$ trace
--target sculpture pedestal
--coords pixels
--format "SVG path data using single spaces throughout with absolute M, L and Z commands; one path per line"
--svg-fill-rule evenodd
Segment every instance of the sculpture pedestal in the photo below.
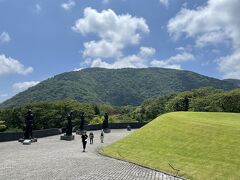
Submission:
M 30 145 L 32 141 L 30 139 L 26 139 L 21 143 L 24 145 Z
M 74 135 L 69 135 L 71 136 L 66 135 L 62 135 L 61 137 L 60 135 L 60 140 L 64 140 L 69 141 L 74 140 L 75 136 L 74 138 Z
M 103 129 L 103 132 L 106 133 L 110 133 L 111 131 L 111 129 L 107 128 Z
M 26 140 L 30 140 L 32 142 L 37 142 L 37 138 L 27 139 L 21 138 L 17 141 L 19 142 L 23 142 L 22 143 Z

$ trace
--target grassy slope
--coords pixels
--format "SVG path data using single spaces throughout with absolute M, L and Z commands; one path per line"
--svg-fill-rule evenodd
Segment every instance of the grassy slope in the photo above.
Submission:
M 205 113 L 183 112 L 176 112 L 163 115 L 159 117 L 144 127 L 125 138 L 103 149 L 102 153 L 106 155 L 123 159 L 143 165 L 154 168 L 174 174 L 174 172 L 169 165 L 169 163 L 178 169 L 181 169 L 179 175 L 192 179 L 240 179 L 240 114 L 228 113 Z

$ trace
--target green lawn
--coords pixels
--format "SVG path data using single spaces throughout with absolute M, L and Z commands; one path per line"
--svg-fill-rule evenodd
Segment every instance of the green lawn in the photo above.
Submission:
M 240 114 L 234 113 L 208 113 L 186 112 L 176 112 L 163 115 L 157 118 L 144 127 L 121 140 L 104 148 L 101 153 L 105 155 L 122 159 L 139 164 L 164 171 L 172 174 L 176 174 L 169 165 L 169 163 L 175 168 L 180 170 L 179 175 L 189 179 L 197 179 L 201 180 L 214 179 L 222 179 L 227 180 L 240 179 Z

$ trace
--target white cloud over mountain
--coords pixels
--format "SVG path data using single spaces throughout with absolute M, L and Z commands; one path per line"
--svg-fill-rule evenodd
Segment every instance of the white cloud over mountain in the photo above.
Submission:
M 150 57 L 154 55 L 155 53 L 155 49 L 150 47 L 140 47 L 140 52 L 139 50 L 138 54 L 128 55 L 130 56 L 121 57 L 116 60 L 112 63 L 107 63 L 109 62 L 104 61 L 100 58 L 94 59 L 91 64 L 91 67 L 99 67 L 112 69 L 129 68 L 146 68 Z
M 231 55 L 225 57 L 221 57 L 218 62 L 219 70 L 223 73 L 225 78 L 240 78 L 240 68 L 236 68 L 239 66 L 231 66 L 240 64 L 240 57 L 239 53 L 240 49 L 240 20 L 239 16 L 240 2 L 239 0 L 209 0 L 206 5 L 197 8 L 193 10 L 184 8 L 173 18 L 169 21 L 168 26 L 168 31 L 173 37 L 177 39 L 184 35 L 185 37 L 190 38 L 194 38 L 197 47 L 203 47 L 209 45 L 218 45 L 219 43 L 223 43 L 230 42 L 233 51 Z
M 99 39 L 98 41 L 94 40 L 89 42 L 84 42 L 84 49 L 83 54 L 85 57 L 100 58 L 108 58 L 112 57 L 115 58 L 119 58 L 122 54 L 123 49 L 130 45 L 135 45 L 139 44 L 141 38 L 143 33 L 149 33 L 149 29 L 148 26 L 143 18 L 134 17 L 128 14 L 121 15 L 117 15 L 113 10 L 109 9 L 99 12 L 96 10 L 89 7 L 84 9 L 84 17 L 77 20 L 72 28 L 76 32 L 83 34 L 81 35 L 93 34 L 97 35 Z
M 183 63 L 189 61 L 194 60 L 194 55 L 190 53 L 186 52 L 181 52 L 183 53 L 180 53 L 165 60 L 154 60 L 150 63 L 152 66 L 165 68 L 178 69 L 182 69 L 181 67 L 181 63 Z
M 157 60 L 153 58 L 156 52 L 155 48 L 149 47 L 145 47 L 143 46 L 139 48 L 139 52 L 134 54 L 128 55 L 124 55 L 124 49 L 130 46 L 139 46 L 142 35 L 150 32 L 148 25 L 146 23 L 145 19 L 132 16 L 128 14 L 121 15 L 117 15 L 114 11 L 110 9 L 99 12 L 94 9 L 90 8 L 86 8 L 84 11 L 84 17 L 77 20 L 72 28 L 73 31 L 80 33 L 85 36 L 91 34 L 96 35 L 100 40 L 94 40 L 83 43 L 84 48 L 83 52 L 83 56 L 86 60 L 80 65 L 84 65 L 92 67 L 99 67 L 115 69 L 122 68 L 143 68 L 151 66 L 163 67 L 168 68 L 181 69 L 181 64 L 194 59 L 194 55 L 189 53 L 184 50 L 178 54 L 167 59 L 163 60 Z
M 123 49 L 123 45 L 121 44 L 110 42 L 106 40 L 102 39 L 104 40 L 97 41 L 93 41 L 87 42 L 84 43 L 84 48 L 85 48 L 83 52 L 83 56 L 86 57 L 91 57 L 95 58 L 100 57 L 104 58 L 117 57 L 121 56 L 122 54 L 121 50 Z
M 21 92 L 29 88 L 38 84 L 40 82 L 38 81 L 28 81 L 30 82 L 26 82 L 14 83 L 13 86 L 12 86 L 15 92 Z
M 17 60 L 10 57 L 6 57 L 4 54 L 0 54 L 0 77 L 1 75 L 10 74 L 18 74 L 25 75 L 33 72 L 33 68 L 31 67 L 26 67 Z

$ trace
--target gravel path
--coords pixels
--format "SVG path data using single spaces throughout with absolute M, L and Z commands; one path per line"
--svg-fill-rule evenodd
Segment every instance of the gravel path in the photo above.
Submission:
M 65 180 L 77 180 L 75 179 L 88 180 L 133 180 L 137 179 L 140 180 L 176 180 L 178 179 L 165 174 L 129 163 L 102 156 L 98 154 L 98 149 L 119 139 L 131 133 L 125 130 L 112 130 L 111 134 L 105 134 L 105 143 L 100 143 L 100 131 L 93 131 L 95 136 L 94 143 L 93 145 L 87 144 L 87 152 L 82 152 L 81 140 L 79 135 L 75 135 L 75 140 L 71 141 L 66 141 L 60 140 L 60 136 L 53 136 L 45 138 L 40 138 L 37 143 L 33 143 L 30 145 L 22 145 L 21 143 L 14 141 L 0 143 L 0 179 L 3 180 L 33 180 L 37 179 L 50 180 L 60 179 Z

